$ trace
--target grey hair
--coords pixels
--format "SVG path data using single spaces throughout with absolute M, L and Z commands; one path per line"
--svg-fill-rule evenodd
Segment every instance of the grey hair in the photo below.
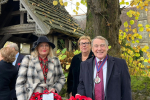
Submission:
M 105 38 L 101 36 L 97 36 L 93 39 L 92 40 L 91 44 L 93 47 L 93 41 L 96 39 L 105 40 L 106 45 L 108 46 L 108 40 Z
M 34 51 L 31 52 L 31 56 L 36 57 L 38 57 L 38 51 L 37 47 L 38 49 L 38 45 L 34 50 Z M 49 46 L 49 52 L 48 57 L 53 58 L 54 56 L 53 50 L 51 46 Z
M 8 45 L 8 47 L 16 49 L 14 50 L 19 52 L 19 49 L 17 44 L 15 43 L 9 42 Z

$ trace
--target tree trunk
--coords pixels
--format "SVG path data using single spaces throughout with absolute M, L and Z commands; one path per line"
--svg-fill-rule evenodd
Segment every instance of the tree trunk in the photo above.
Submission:
M 120 15 L 121 13 L 119 4 L 119 0 L 87 0 L 87 19 L 85 33 L 91 37 L 91 38 L 95 38 L 93 37 L 100 35 L 104 37 L 108 40 L 109 44 L 110 47 L 111 45 L 111 50 L 110 48 L 109 53 L 110 55 L 120 57 L 120 46 L 118 41 L 119 37 L 119 29 L 121 24 Z

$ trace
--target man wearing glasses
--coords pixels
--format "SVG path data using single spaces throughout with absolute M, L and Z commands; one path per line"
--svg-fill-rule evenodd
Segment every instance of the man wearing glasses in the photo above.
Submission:
M 107 53 L 108 49 L 108 42 L 105 38 L 101 36 L 96 36 L 92 41 L 92 50 L 95 56 L 81 63 L 80 68 L 79 84 L 78 87 L 77 91 L 78 95 L 81 95 L 89 97 L 93 99 L 94 100 L 131 100 L 131 93 L 130 76 L 128 70 L 127 64 L 126 64 L 125 60 L 109 56 Z

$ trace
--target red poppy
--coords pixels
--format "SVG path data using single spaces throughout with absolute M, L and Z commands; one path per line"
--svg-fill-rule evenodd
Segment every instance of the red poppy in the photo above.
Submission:
M 76 95 L 75 98 L 73 96 L 66 100 L 93 100 L 91 98 L 84 96 Z
M 50 93 L 46 88 L 43 93 L 38 93 L 40 92 L 33 93 L 30 99 L 28 100 L 42 100 L 42 96 L 43 94 L 47 94 Z M 54 99 L 57 100 L 62 100 L 61 96 L 56 93 L 52 92 L 50 92 L 54 94 Z
M 20 66 L 20 63 L 18 63 L 18 66 Z

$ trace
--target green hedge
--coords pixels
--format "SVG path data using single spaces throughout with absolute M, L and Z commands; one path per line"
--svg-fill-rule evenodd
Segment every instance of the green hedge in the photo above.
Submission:
M 149 77 L 139 76 L 131 76 L 131 88 L 133 93 L 136 94 L 136 98 L 139 98 L 139 96 L 143 96 L 145 99 L 142 100 L 148 100 L 146 99 L 149 95 L 150 97 L 150 78 Z

